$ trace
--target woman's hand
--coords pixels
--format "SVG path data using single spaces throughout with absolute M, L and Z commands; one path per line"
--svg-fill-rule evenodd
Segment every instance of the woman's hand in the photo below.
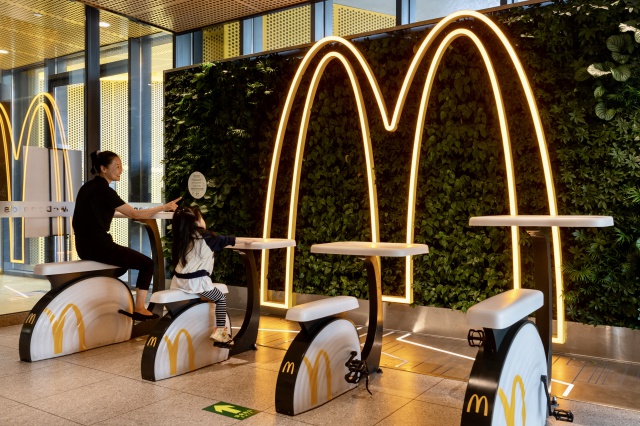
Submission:
M 164 211 L 174 211 L 178 208 L 177 204 L 181 199 L 183 197 L 180 197 L 168 203 L 163 205 L 141 210 L 137 210 L 128 204 L 124 204 L 116 208 L 116 212 L 117 211 L 130 218 L 135 220 L 140 219 L 146 219 L 151 217 L 155 214 Z
M 164 205 L 163 206 L 163 211 L 174 211 L 176 210 L 178 206 L 177 204 L 181 199 L 183 197 L 180 197 L 176 199 L 171 201 Z

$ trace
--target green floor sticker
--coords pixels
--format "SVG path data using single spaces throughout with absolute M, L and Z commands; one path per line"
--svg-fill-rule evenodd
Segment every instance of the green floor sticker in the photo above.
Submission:
M 202 410 L 208 411 L 236 419 L 243 420 L 256 414 L 260 411 L 232 404 L 225 402 L 219 402 L 215 404 L 205 408 Z

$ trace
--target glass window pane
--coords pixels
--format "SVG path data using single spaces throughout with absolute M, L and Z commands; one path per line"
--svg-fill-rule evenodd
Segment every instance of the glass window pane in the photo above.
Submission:
M 461 10 L 481 10 L 501 6 L 501 0 L 454 0 L 444 1 L 422 0 L 416 0 L 416 20 L 421 21 L 435 19 L 444 17 L 454 12 Z M 509 4 L 518 3 L 526 0 L 509 0 L 505 3 Z
M 163 116 L 164 96 L 163 71 L 173 68 L 173 39 L 171 35 L 167 34 L 162 36 L 157 36 L 153 38 L 151 51 L 151 117 L 149 117 L 151 124 L 151 180 L 150 184 L 151 192 L 151 203 L 157 203 L 162 202 L 164 168 L 162 164 L 164 157 L 164 129 Z M 163 229 L 160 225 L 158 229 Z

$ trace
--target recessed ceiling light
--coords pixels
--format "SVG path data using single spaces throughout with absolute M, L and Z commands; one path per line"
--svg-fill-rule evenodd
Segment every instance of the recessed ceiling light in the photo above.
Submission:
M 110 27 L 110 24 L 106 22 L 102 21 L 100 21 L 99 24 L 100 27 L 105 28 Z
M 6 50 L 4 50 L 0 49 L 0 54 L 7 54 L 10 53 Z
M 34 13 L 33 16 L 37 18 L 39 18 L 43 16 L 41 13 Z

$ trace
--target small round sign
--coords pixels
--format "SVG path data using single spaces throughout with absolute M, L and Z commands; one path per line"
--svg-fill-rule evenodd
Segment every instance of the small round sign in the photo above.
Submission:
M 207 184 L 205 176 L 199 172 L 193 172 L 190 176 L 188 182 L 188 189 L 190 194 L 193 198 L 198 199 L 202 198 L 206 192 Z

